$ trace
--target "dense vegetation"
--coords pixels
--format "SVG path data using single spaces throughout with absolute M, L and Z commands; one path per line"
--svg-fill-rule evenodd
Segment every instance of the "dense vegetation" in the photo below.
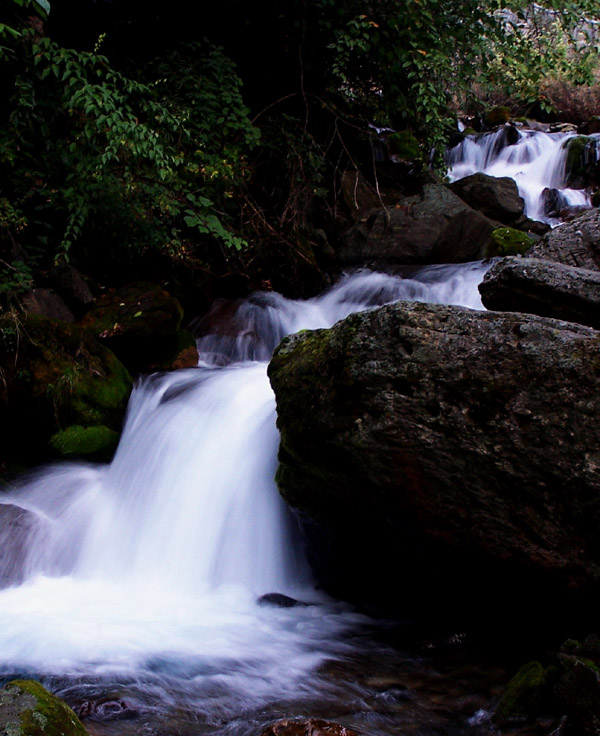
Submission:
M 456 109 L 477 110 L 502 95 L 517 110 L 550 111 L 541 84 L 551 75 L 574 86 L 591 84 L 598 58 L 597 9 L 595 0 L 545 1 L 532 6 L 522 0 L 467 2 L 460 0 L 294 0 L 248 4 L 227 0 L 194 16 L 182 0 L 149 11 L 142 2 L 72 1 L 10 0 L 0 20 L 2 118 L 0 130 L 0 296 L 4 307 L 18 306 L 20 294 L 45 279 L 57 264 L 69 260 L 97 278 L 115 282 L 134 275 L 166 273 L 197 282 L 207 274 L 247 273 L 253 285 L 272 279 L 280 289 L 300 275 L 310 280 L 315 259 L 324 258 L 323 237 L 334 239 L 341 172 L 348 168 L 361 170 L 375 191 L 379 191 L 370 142 L 381 127 L 405 132 L 394 140 L 398 151 L 423 167 L 439 164 L 444 144 L 455 130 Z

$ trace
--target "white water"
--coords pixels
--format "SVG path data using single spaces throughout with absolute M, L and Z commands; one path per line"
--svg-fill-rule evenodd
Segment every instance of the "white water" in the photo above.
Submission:
M 469 136 L 449 152 L 447 159 L 450 180 L 454 181 L 481 171 L 494 177 L 509 177 L 514 179 L 525 202 L 525 214 L 532 219 L 557 224 L 558 220 L 548 217 L 544 211 L 542 192 L 547 188 L 559 190 L 564 196 L 567 206 L 590 206 L 589 192 L 566 187 L 566 165 L 568 141 L 577 134 L 551 133 L 529 130 L 520 130 L 518 142 L 505 146 L 505 131 L 503 127 L 491 133 Z M 591 137 L 600 140 L 600 134 Z M 600 153 L 600 145 L 595 150 Z
M 427 267 L 409 278 L 364 272 L 349 276 L 320 298 L 294 302 L 272 293 L 256 294 L 223 317 L 224 304 L 201 323 L 208 332 L 198 341 L 201 360 L 199 368 L 149 376 L 134 388 L 120 445 L 111 465 L 65 464 L 43 469 L 1 499 L 34 514 L 21 570 L 12 570 L 19 581 L 0 592 L 0 671 L 8 675 L 24 672 L 64 677 L 143 678 L 147 691 L 154 676 L 169 679 L 156 698 L 169 700 L 174 680 L 197 689 L 195 707 L 224 709 L 229 718 L 238 709 L 319 688 L 311 673 L 323 659 L 345 651 L 341 633 L 361 618 L 316 592 L 293 518 L 279 497 L 274 481 L 278 443 L 274 398 L 266 375 L 267 359 L 282 336 L 302 328 L 326 327 L 356 310 L 405 298 L 482 308 L 476 288 L 490 264 L 471 264 Z M 283 593 L 316 604 L 286 609 L 258 606 L 256 597 L 269 592 Z

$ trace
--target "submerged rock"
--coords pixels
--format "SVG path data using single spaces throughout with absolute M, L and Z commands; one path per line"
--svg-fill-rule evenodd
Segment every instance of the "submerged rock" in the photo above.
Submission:
M 531 602 L 546 584 L 551 591 L 597 592 L 600 581 L 600 550 L 596 541 L 600 517 L 600 333 L 590 328 L 531 315 L 472 311 L 457 307 L 402 302 L 351 316 L 328 330 L 301 333 L 282 341 L 268 369 L 276 397 L 281 443 L 277 478 L 283 497 L 329 529 L 333 538 L 333 562 L 338 580 L 345 576 L 348 587 L 389 586 L 389 569 L 401 570 L 403 594 L 415 598 L 409 584 L 420 585 L 419 594 L 459 605 L 457 590 L 482 604 L 500 588 L 504 600 L 517 592 Z
M 49 692 L 39 683 L 33 680 L 14 680 L 6 685 L 0 692 L 0 731 L 8 736 L 89 736 L 87 732 L 74 712 L 61 700 Z
M 571 266 L 594 270 L 600 270 L 600 209 L 592 209 L 568 223 L 563 224 L 555 228 L 537 243 L 533 247 L 528 253 L 529 256 L 559 262 Z
M 267 727 L 261 732 L 260 736 L 358 736 L 356 732 L 340 724 L 334 723 L 320 719 L 309 718 L 305 720 L 283 719 Z
M 30 537 L 38 522 L 37 517 L 31 512 L 14 505 L 0 503 L 0 588 L 21 583 L 25 576 L 25 567 Z
M 509 257 L 500 260 L 488 271 L 479 287 L 483 303 L 488 309 L 531 313 L 586 325 L 600 329 L 600 273 L 598 272 L 534 258 Z

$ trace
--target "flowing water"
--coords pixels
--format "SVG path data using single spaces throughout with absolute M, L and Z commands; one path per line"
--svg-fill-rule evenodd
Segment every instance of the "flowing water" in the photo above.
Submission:
M 563 198 L 564 207 L 590 206 L 589 192 L 568 187 L 566 169 L 569 141 L 577 135 L 573 133 L 548 133 L 524 129 L 512 129 L 511 134 L 517 136 L 515 142 L 508 141 L 506 128 L 502 127 L 493 132 L 467 137 L 449 152 L 447 158 L 450 179 L 454 181 L 477 172 L 483 172 L 494 177 L 509 177 L 514 179 L 525 202 L 525 214 L 532 219 L 547 222 L 554 225 L 558 223 L 558 218 L 548 216 L 545 210 L 544 190 L 557 190 Z M 596 134 L 589 139 L 599 141 L 589 153 L 597 158 L 600 153 L 600 135 Z
M 417 724 L 443 719 L 425 696 L 415 699 L 424 664 L 385 647 L 376 647 L 367 632 L 373 624 L 364 616 L 320 593 L 305 561 L 300 537 L 294 518 L 279 497 L 274 481 L 278 443 L 274 399 L 266 373 L 268 357 L 283 336 L 299 329 L 326 327 L 352 312 L 400 299 L 452 303 L 481 309 L 477 286 L 489 263 L 428 267 L 404 277 L 363 271 L 348 276 L 324 295 L 307 301 L 291 301 L 272 293 L 259 293 L 242 302 L 220 304 L 198 325 L 200 362 L 198 368 L 147 376 L 133 390 L 122 439 L 113 461 L 107 465 L 72 463 L 44 468 L 1 497 L 5 512 L 21 518 L 1 543 L 9 550 L 0 577 L 10 583 L 0 593 L 0 675 L 4 681 L 23 675 L 39 678 L 78 709 L 93 733 L 201 734 L 206 733 L 257 734 L 264 723 L 282 716 L 306 714 L 335 717 L 373 734 L 395 733 L 399 723 L 418 731 Z M 277 592 L 309 604 L 286 608 L 259 604 L 258 597 Z M 469 721 L 479 703 L 473 700 L 461 716 L 465 730 L 475 728 Z M 438 690 L 444 673 L 436 673 Z

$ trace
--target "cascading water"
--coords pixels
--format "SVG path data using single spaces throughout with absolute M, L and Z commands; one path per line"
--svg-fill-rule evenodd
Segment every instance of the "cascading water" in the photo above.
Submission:
M 292 710 L 300 697 L 321 703 L 340 698 L 315 670 L 326 658 L 343 658 L 351 647 L 342 636 L 362 618 L 315 591 L 293 517 L 280 499 L 274 481 L 278 441 L 274 401 L 266 373 L 268 356 L 284 335 L 301 329 L 325 327 L 355 311 L 401 299 L 452 303 L 482 309 L 476 286 L 490 264 L 427 267 L 405 278 L 365 271 L 348 276 L 320 298 L 293 302 L 275 294 L 259 293 L 238 304 L 218 305 L 200 325 L 199 368 L 146 377 L 134 389 L 121 442 L 111 465 L 67 464 L 45 468 L 2 497 L 2 506 L 27 518 L 18 528 L 22 536 L 0 542 L 14 551 L 0 577 L 12 576 L 12 583 L 0 592 L 0 671 L 5 681 L 21 673 L 44 678 L 73 704 L 110 703 L 124 717 L 134 714 L 132 733 L 146 724 L 184 712 L 193 732 L 245 733 L 252 722 Z M 313 605 L 279 609 L 257 605 L 257 596 L 273 592 L 285 594 Z
M 539 131 L 511 128 L 511 134 L 517 138 L 508 139 L 505 127 L 492 132 L 467 137 L 447 153 L 448 177 L 454 181 L 478 172 L 482 172 L 494 177 L 509 177 L 514 179 L 525 202 L 525 214 L 532 219 L 556 224 L 558 220 L 545 212 L 544 190 L 557 190 L 563 198 L 564 206 L 590 206 L 589 194 L 584 190 L 568 188 L 566 167 L 570 140 L 577 136 L 572 133 L 547 133 Z M 588 137 L 599 142 L 594 149 L 593 155 L 600 155 L 600 134 Z

